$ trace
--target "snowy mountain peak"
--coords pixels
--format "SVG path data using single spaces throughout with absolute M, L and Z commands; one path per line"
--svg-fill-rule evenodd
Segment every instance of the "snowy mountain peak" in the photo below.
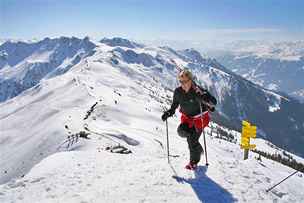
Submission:
M 50 78 L 65 73 L 82 59 L 94 54 L 95 44 L 88 40 L 88 38 L 80 39 L 74 37 L 70 38 L 66 37 L 62 37 L 53 39 L 47 38 L 43 40 L 35 43 L 17 42 L 12 42 L 10 41 L 6 42 L 0 46 L 0 54 L 1 52 L 0 61 L 0 102 L 18 95 L 18 94 L 27 89 L 32 87 L 37 84 L 44 78 Z
M 188 57 L 189 57 L 190 60 L 194 62 L 201 63 L 203 63 L 207 60 L 203 58 L 200 52 L 192 48 L 191 49 L 187 49 L 179 51 L 182 54 Z
M 135 51 L 130 49 L 126 50 L 123 49 L 119 47 L 117 47 L 113 49 L 113 53 L 114 53 L 117 55 L 115 56 L 120 55 L 120 58 L 127 63 L 132 63 L 141 64 L 147 67 L 149 67 L 155 65 L 154 58 L 154 57 L 149 54 L 145 53 L 138 53 Z
M 108 45 L 109 46 L 115 47 L 116 46 L 131 48 L 141 48 L 144 46 L 141 44 L 137 43 L 130 41 L 130 40 L 118 37 L 113 37 L 115 38 L 103 38 L 100 42 Z
M 11 41 L 7 41 L 0 46 L 0 52 L 4 53 L 8 56 L 6 61 L 2 61 L 2 66 L 0 66 L 0 70 L 4 65 L 14 66 L 23 60 L 32 55 L 36 53 L 40 54 L 43 52 L 53 52 L 54 55 L 59 55 L 60 52 L 64 52 L 63 57 L 68 55 L 72 55 L 79 50 L 84 49 L 82 50 L 86 51 L 94 49 L 96 45 L 88 40 L 88 38 L 80 39 L 74 37 L 70 38 L 66 37 L 62 37 L 58 38 L 53 38 L 55 39 L 45 38 L 45 39 L 35 43 L 31 43 L 19 41 L 15 42 Z M 6 62 L 6 64 L 3 63 Z M 52 58 L 47 58 L 50 59 Z

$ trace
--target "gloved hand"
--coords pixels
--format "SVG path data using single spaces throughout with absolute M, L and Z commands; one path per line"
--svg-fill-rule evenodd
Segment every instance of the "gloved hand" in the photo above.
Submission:
M 172 115 L 167 111 L 165 111 L 161 117 L 162 120 L 164 121 L 168 120 L 166 119 Z
M 202 90 L 197 86 L 195 87 L 195 91 L 197 95 L 198 99 L 205 101 L 209 100 L 208 99 L 208 93 L 207 92 Z
M 213 106 L 208 106 L 208 111 L 214 112 L 215 111 L 215 107 Z

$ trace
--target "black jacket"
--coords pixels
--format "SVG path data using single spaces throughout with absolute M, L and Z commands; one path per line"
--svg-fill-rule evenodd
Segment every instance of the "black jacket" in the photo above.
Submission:
M 202 112 L 207 111 L 209 107 L 206 103 L 210 104 L 214 106 L 217 104 L 217 100 L 206 90 L 202 87 L 198 86 L 194 83 L 191 88 L 187 93 L 181 88 L 183 87 L 179 87 L 175 89 L 173 98 L 173 102 L 170 109 L 168 111 L 171 117 L 175 112 L 176 108 L 180 105 L 180 108 L 181 112 L 187 116 L 191 117 L 200 114 L 200 107 L 199 103 L 201 102 L 202 106 Z M 200 94 L 196 92 L 195 87 L 197 86 L 201 90 L 203 94 Z

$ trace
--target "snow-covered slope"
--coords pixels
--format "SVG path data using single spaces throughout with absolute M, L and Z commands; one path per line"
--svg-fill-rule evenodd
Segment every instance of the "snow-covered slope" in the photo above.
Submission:
M 302 202 L 304 197 L 302 193 L 303 177 L 295 176 L 292 182 L 287 182 L 269 194 L 264 190 L 286 176 L 293 170 L 274 162 L 265 160 L 261 164 L 251 156 L 249 160 L 242 162 L 242 152 L 237 144 L 227 143 L 211 136 L 210 129 L 206 129 L 208 153 L 210 168 L 201 166 L 195 175 L 182 169 L 188 160 L 188 151 L 186 141 L 176 135 L 178 117 L 173 117 L 169 122 L 170 151 L 173 156 L 169 165 L 166 161 L 166 128 L 160 117 L 163 109 L 168 107 L 172 94 L 171 88 L 176 86 L 176 70 L 168 59 L 173 58 L 181 64 L 189 65 L 206 86 L 216 83 L 220 88 L 213 90 L 218 98 L 225 100 L 225 86 L 229 88 L 229 81 L 234 77 L 207 60 L 205 65 L 190 63 L 191 54 L 184 55 L 168 48 L 138 47 L 131 50 L 124 47 L 114 47 L 101 43 L 96 43 L 94 54 L 81 60 L 62 75 L 42 80 L 39 84 L 0 104 L 0 183 L 6 183 L 0 186 L 0 202 L 119 202 L 159 201 L 178 202 L 228 202 L 236 200 L 243 202 L 281 200 L 287 202 Z M 127 148 L 133 152 L 129 154 L 112 154 L 107 148 L 119 145 Z M 92 131 L 88 139 L 77 138 L 73 135 L 85 129 L 86 126 Z M 203 75 L 204 71 L 208 73 L 210 77 Z M 223 109 L 220 103 L 219 111 Z M 200 73 L 199 68 L 204 70 Z
M 158 120 L 158 112 L 146 110 L 151 119 L 142 119 L 142 109 L 153 109 L 154 101 L 148 105 L 138 102 L 137 111 L 133 111 L 134 116 L 122 114 L 123 108 L 117 108 L 113 102 L 114 112 L 110 105 L 98 105 L 86 122 L 91 130 L 95 132 L 88 136 L 92 139 L 75 144 L 74 150 L 66 152 L 60 152 L 48 157 L 38 164 L 26 175 L 20 179 L 11 181 L 6 184 L 0 186 L 0 201 L 5 202 L 136 202 L 274 202 L 302 202 L 304 198 L 302 190 L 304 182 L 303 176 L 300 172 L 267 194 L 266 190 L 294 171 L 275 162 L 264 159 L 257 161 L 254 154 L 250 153 L 249 159 L 244 161 L 239 145 L 214 138 L 215 134 L 211 135 L 210 128 L 206 129 L 208 152 L 209 167 L 204 166 L 204 158 L 196 172 L 186 171 L 183 167 L 188 159 L 187 145 L 185 140 L 177 136 L 175 131 L 178 121 L 176 117 L 169 120 L 170 154 L 175 157 L 170 157 L 170 163 L 167 164 L 165 126 Z M 120 144 L 132 150 L 132 154 L 117 154 L 104 150 L 110 146 L 116 146 Z M 127 99 L 127 95 L 122 94 L 116 98 L 119 104 L 123 103 L 127 107 L 134 107 L 134 102 Z M 259 150 L 260 148 L 269 150 L 261 139 L 256 141 Z M 69 126 L 78 125 L 72 119 L 65 123 Z M 75 113 L 72 118 L 77 117 Z
M 0 39 L 0 45 L 7 41 L 8 40 L 2 39 Z
M 115 47 L 117 46 L 130 48 L 143 47 L 144 47 L 144 45 L 137 43 L 134 42 L 123 38 L 115 37 L 111 39 L 109 38 L 103 38 L 100 42 L 109 45 L 107 46 Z

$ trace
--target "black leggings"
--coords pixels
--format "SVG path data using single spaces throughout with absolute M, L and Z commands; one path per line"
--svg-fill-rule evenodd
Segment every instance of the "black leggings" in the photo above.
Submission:
M 193 163 L 197 164 L 200 160 L 201 154 L 203 151 L 203 149 L 200 143 L 199 142 L 200 135 L 202 134 L 202 130 L 196 130 L 194 126 L 191 128 L 189 128 L 188 124 L 184 123 L 181 123 L 177 129 L 177 132 L 180 137 L 187 138 L 188 145 L 190 153 L 190 162 Z

